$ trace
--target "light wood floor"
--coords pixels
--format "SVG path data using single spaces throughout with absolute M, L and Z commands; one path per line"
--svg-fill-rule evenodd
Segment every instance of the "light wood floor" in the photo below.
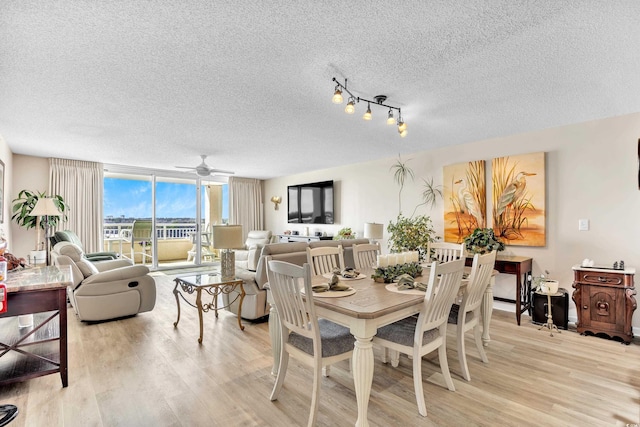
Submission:
M 9 427 L 37 426 L 306 426 L 310 402 L 312 377 L 310 370 L 292 358 L 279 402 L 270 402 L 268 398 L 274 381 L 270 373 L 272 358 L 267 323 L 246 323 L 245 332 L 239 331 L 235 317 L 224 311 L 216 321 L 212 313 L 205 313 L 205 332 L 203 346 L 197 343 L 198 331 L 196 310 L 183 304 L 182 317 L 177 330 L 173 327 L 176 311 L 171 278 L 155 272 L 158 291 L 157 306 L 152 312 L 121 320 L 90 325 L 78 321 L 69 308 L 69 387 L 62 389 L 59 375 L 51 375 L 4 387 L 0 391 L 0 403 L 15 403 L 21 412 Z M 523 316 L 523 326 L 516 326 L 513 313 L 494 311 L 491 328 L 491 342 L 487 350 L 490 364 L 481 364 L 470 336 L 467 341 L 472 382 L 461 379 L 452 332 L 449 341 L 449 363 L 457 392 L 449 392 L 444 385 L 435 354 L 423 361 L 428 418 L 418 415 L 413 388 L 410 361 L 403 357 L 398 368 L 382 364 L 376 349 L 375 375 L 369 408 L 371 426 L 622 426 L 640 423 L 640 340 L 629 345 L 591 336 L 582 336 L 571 330 L 550 336 Z M 352 426 L 356 418 L 355 393 L 347 361 L 332 366 L 331 377 L 323 379 L 318 419 L 318 426 Z

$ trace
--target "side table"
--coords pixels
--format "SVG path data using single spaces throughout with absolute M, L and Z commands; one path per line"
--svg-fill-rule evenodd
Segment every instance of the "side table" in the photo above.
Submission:
M 176 329 L 180 319 L 181 310 L 180 307 L 180 297 L 189 305 L 198 309 L 200 331 L 198 341 L 201 344 L 203 340 L 203 312 L 214 311 L 217 319 L 218 317 L 218 310 L 230 306 L 239 297 L 238 313 L 237 315 L 239 329 L 244 330 L 241 320 L 242 305 L 245 295 L 245 291 L 243 285 L 243 280 L 238 278 L 228 279 L 223 279 L 219 273 L 205 273 L 192 275 L 176 277 L 175 282 L 175 286 L 173 292 L 176 298 L 177 310 L 177 320 L 173 323 Z M 218 297 L 224 294 L 228 295 L 239 287 L 240 294 L 226 305 L 218 306 Z M 196 293 L 196 300 L 195 305 L 186 299 L 181 291 L 188 294 Z M 203 292 L 211 297 L 211 302 L 203 303 L 202 298 Z

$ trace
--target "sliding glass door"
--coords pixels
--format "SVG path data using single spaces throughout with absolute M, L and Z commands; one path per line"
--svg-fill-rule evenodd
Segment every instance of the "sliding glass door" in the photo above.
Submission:
M 146 263 L 152 268 L 166 268 L 184 265 L 200 265 L 216 261 L 216 254 L 211 241 L 210 225 L 228 222 L 227 184 L 218 182 L 202 181 L 198 178 L 185 178 L 167 177 L 154 174 L 145 175 L 105 173 L 104 188 L 104 204 L 105 220 L 104 225 L 105 247 L 119 252 L 138 263 Z M 136 221 L 140 223 L 150 220 L 155 231 L 146 239 L 130 239 Z

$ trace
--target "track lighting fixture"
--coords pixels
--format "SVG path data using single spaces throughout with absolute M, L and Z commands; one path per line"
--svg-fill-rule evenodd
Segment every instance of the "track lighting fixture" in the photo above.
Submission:
M 374 100 L 370 100 L 359 97 L 355 97 L 347 88 L 347 79 L 344 80 L 344 84 L 340 83 L 334 76 L 333 80 L 336 84 L 332 101 L 337 104 L 342 103 L 343 99 L 342 93 L 345 92 L 349 95 L 348 102 L 345 108 L 345 112 L 352 115 L 355 111 L 355 103 L 360 101 L 367 102 L 367 109 L 363 117 L 363 119 L 368 121 L 372 119 L 371 104 L 388 108 L 388 116 L 386 121 L 388 125 L 393 125 L 397 123 L 399 133 L 401 137 L 405 137 L 407 132 L 406 129 L 406 124 L 402 118 L 400 108 L 385 104 L 387 96 L 383 95 L 375 95 Z M 393 112 L 394 109 L 398 111 L 398 118 L 396 122 Z

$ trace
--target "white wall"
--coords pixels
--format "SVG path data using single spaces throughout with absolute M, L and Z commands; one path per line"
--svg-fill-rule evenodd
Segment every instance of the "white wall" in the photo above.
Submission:
M 6 142 L 0 134 L 0 159 L 4 164 L 4 182 L 2 185 L 2 216 L 3 220 L 0 224 L 0 229 L 9 243 L 8 251 L 11 252 L 11 247 L 12 237 L 10 224 L 11 220 L 11 204 L 12 196 L 11 191 L 13 179 L 13 155 Z
M 488 140 L 418 153 L 403 157 L 416 174 L 415 182 L 406 182 L 402 200 L 403 213 L 409 216 L 420 201 L 422 179 L 433 177 L 435 184 L 442 184 L 442 166 L 474 160 L 487 160 L 487 177 L 490 177 L 491 158 L 542 151 L 546 152 L 547 206 L 547 245 L 541 248 L 509 246 L 503 254 L 531 256 L 535 276 L 547 269 L 571 294 L 573 277 L 572 266 L 589 257 L 600 265 L 612 265 L 614 261 L 624 260 L 627 267 L 640 268 L 640 191 L 638 187 L 638 141 L 640 137 L 640 113 L 629 115 Z M 287 229 L 304 231 L 304 224 L 287 224 L 286 185 L 334 179 L 336 186 L 336 225 L 314 225 L 310 230 L 326 231 L 331 234 L 348 225 L 362 237 L 364 223 L 373 221 L 386 224 L 398 215 L 398 188 L 389 169 L 396 158 L 350 165 L 265 181 L 265 225 L 277 235 Z M 417 213 L 431 215 L 438 235 L 444 235 L 443 204 L 441 199 L 434 209 L 420 208 Z M 515 297 L 515 288 L 513 276 L 499 275 L 495 295 Z M 578 231 L 579 218 L 590 219 L 590 231 Z M 274 195 L 283 196 L 283 202 L 276 212 L 269 198 Z M 640 309 L 634 313 L 634 327 L 640 327 Z M 576 320 L 575 305 L 570 300 L 570 319 Z M 395 144 L 412 144 L 408 136 L 405 140 L 389 141 Z M 496 305 L 513 311 L 513 307 Z M 491 194 L 489 178 L 487 194 Z M 387 244 L 385 231 L 384 249 Z M 364 141 L 361 149 L 367 149 Z
M 47 158 L 27 156 L 15 154 L 13 156 L 13 181 L 10 187 L 10 201 L 17 198 L 19 192 L 24 189 L 41 192 L 48 192 L 49 174 L 49 164 Z M 30 251 L 36 248 L 37 232 L 35 228 L 27 230 L 17 225 L 12 220 L 10 225 L 12 237 L 9 251 L 17 256 L 26 258 Z M 41 240 L 44 234 L 41 230 Z

